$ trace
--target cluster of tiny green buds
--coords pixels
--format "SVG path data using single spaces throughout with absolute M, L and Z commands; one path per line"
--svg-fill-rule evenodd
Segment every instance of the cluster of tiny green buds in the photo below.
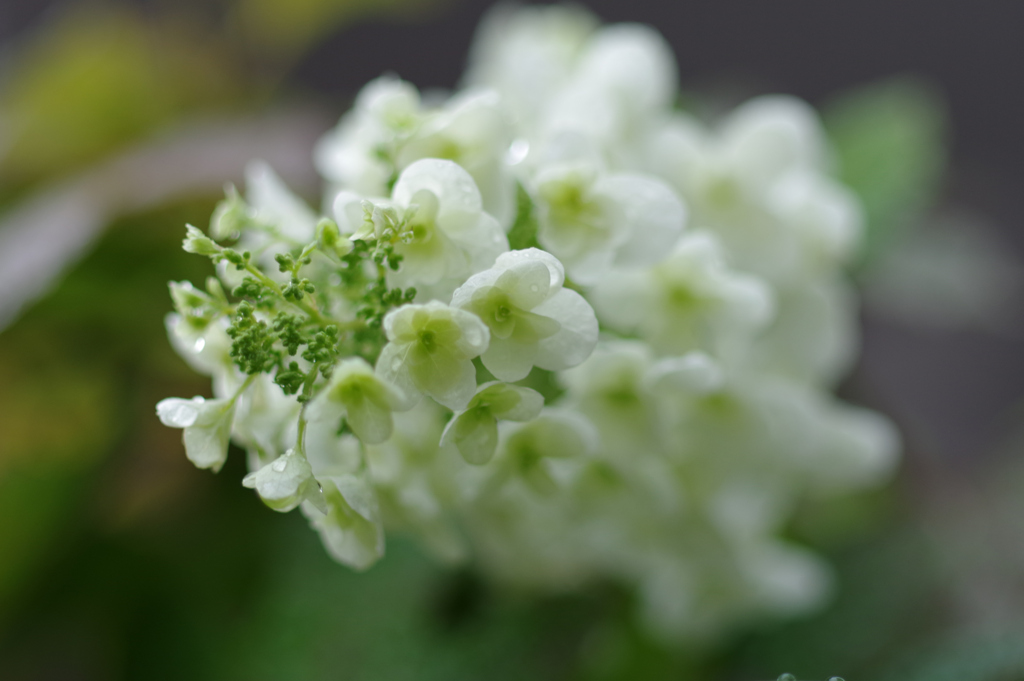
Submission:
M 257 307 L 269 307 L 273 305 L 273 291 L 267 285 L 252 277 L 245 277 L 242 282 L 232 290 L 232 295 L 239 298 L 244 298 L 252 300 Z
M 367 286 L 365 302 L 357 311 L 357 316 L 365 321 L 368 327 L 375 329 L 381 329 L 384 317 L 391 309 L 413 301 L 416 297 L 417 291 L 415 287 L 410 287 L 405 289 L 393 288 L 388 288 L 383 277 L 375 282 Z
M 276 337 L 265 321 L 256 318 L 253 306 L 244 300 L 237 306 L 233 320 L 226 332 L 233 342 L 230 352 L 231 357 L 241 370 L 247 374 L 257 374 L 268 370 L 280 362 L 280 353 L 274 349 Z
M 241 271 L 247 269 L 250 260 L 252 256 L 249 251 L 244 251 L 240 253 L 233 249 L 229 248 L 224 248 L 216 247 L 220 250 L 212 254 L 215 262 L 222 260 L 226 261 L 235 267 L 235 269 Z
M 307 344 L 307 348 L 301 356 L 307 361 L 322 366 L 326 377 L 329 373 L 329 365 L 338 357 L 339 328 L 332 324 L 316 332 Z

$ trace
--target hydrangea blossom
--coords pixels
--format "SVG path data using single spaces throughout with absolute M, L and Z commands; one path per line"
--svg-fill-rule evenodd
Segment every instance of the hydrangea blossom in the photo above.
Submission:
M 301 509 L 333 558 L 358 570 L 384 557 L 388 530 L 409 531 L 443 562 L 471 560 L 493 579 L 555 591 L 613 579 L 636 590 L 639 617 L 653 632 L 671 639 L 709 640 L 756 617 L 798 613 L 823 602 L 832 578 L 826 562 L 784 534 L 798 507 L 883 483 L 897 461 L 898 434 L 883 416 L 842 402 L 830 392 L 857 351 L 856 296 L 842 269 L 857 251 L 862 220 L 856 200 L 830 173 L 829 147 L 812 108 L 790 97 L 756 98 L 715 122 L 677 110 L 677 71 L 670 50 L 654 29 L 636 25 L 602 26 L 584 10 L 556 7 L 500 8 L 485 19 L 473 48 L 464 89 L 426 103 L 414 86 L 390 75 L 371 82 L 315 153 L 326 184 L 323 215 L 303 203 L 265 164 L 250 165 L 244 195 L 229 187 L 206 233 L 189 225 L 183 246 L 218 267 L 203 290 L 184 281 L 170 285 L 175 310 L 166 320 L 172 344 L 191 366 L 213 379 L 213 399 L 166 399 L 156 406 L 162 423 L 183 429 L 186 454 L 199 468 L 220 469 L 231 441 L 246 452 L 251 473 L 241 482 L 277 511 Z
M 483 210 L 481 195 L 471 176 L 454 162 L 440 159 L 423 159 L 408 166 L 397 179 L 390 200 L 367 200 L 349 192 L 340 193 L 334 200 L 334 213 L 339 225 L 355 239 L 376 242 L 390 241 L 402 264 L 389 275 L 389 283 L 398 286 L 415 285 L 443 296 L 471 274 L 492 264 L 499 254 L 508 250 L 507 238 L 495 218 Z
M 407 394 L 414 396 L 426 394 L 450 409 L 461 409 L 470 401 L 476 389 L 476 371 L 471 361 L 487 348 L 489 337 L 488 328 L 477 316 L 432 300 L 425 305 L 407 305 L 391 312 L 384 320 L 384 329 L 389 342 L 382 350 L 377 365 L 377 374 L 399 386 Z
M 481 359 L 485 367 L 496 377 L 504 381 L 517 381 L 525 378 L 534 366 L 551 371 L 561 370 L 577 365 L 589 355 L 597 341 L 598 323 L 591 307 L 580 294 L 563 287 L 564 275 L 561 263 L 550 254 L 535 248 L 503 253 L 492 267 L 469 278 L 453 295 L 452 304 L 472 313 L 486 324 L 490 332 L 490 342 Z

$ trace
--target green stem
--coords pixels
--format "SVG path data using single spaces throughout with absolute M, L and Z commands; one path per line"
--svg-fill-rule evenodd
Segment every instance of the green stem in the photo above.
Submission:
M 307 423 L 306 414 L 306 410 L 309 403 L 313 398 L 314 387 L 317 376 L 319 375 L 322 363 L 315 363 L 311 368 L 303 384 L 301 395 L 302 399 L 301 404 L 297 427 L 296 450 L 305 457 L 304 441 Z
M 335 323 L 325 317 L 314 307 L 310 305 L 303 300 L 296 301 L 292 301 L 284 297 L 283 292 L 279 285 L 273 280 L 265 275 L 257 268 L 250 263 L 246 263 L 245 269 L 279 297 L 286 302 L 296 307 L 307 314 L 310 317 L 320 326 L 326 326 L 330 324 Z
M 229 402 L 229 406 L 233 406 L 239 398 L 251 385 L 258 374 L 249 374 L 243 383 L 236 391 Z

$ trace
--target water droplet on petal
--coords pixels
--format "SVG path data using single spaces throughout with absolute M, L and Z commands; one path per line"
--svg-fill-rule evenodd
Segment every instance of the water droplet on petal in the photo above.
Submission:
M 537 284 L 533 284 L 529 287 L 531 292 L 536 293 L 539 291 L 539 285 Z
M 206 342 L 205 338 L 200 338 L 195 341 L 193 348 L 194 353 L 200 353 L 204 349 Z
M 276 460 L 271 464 L 272 470 L 279 473 L 284 471 L 287 465 L 287 463 L 283 457 Z
M 511 144 L 507 155 L 507 162 L 511 165 L 515 165 L 523 161 L 529 153 L 529 144 L 527 140 L 523 139 L 518 139 Z

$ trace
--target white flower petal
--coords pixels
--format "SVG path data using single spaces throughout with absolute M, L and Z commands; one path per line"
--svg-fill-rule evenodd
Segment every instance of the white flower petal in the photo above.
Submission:
M 442 223 L 454 217 L 456 224 L 463 225 L 466 215 L 478 215 L 482 210 L 482 201 L 480 193 L 471 176 L 454 162 L 440 159 L 423 159 L 413 163 L 403 170 L 394 187 L 392 195 L 395 201 L 407 206 L 414 202 L 413 197 L 419 192 L 425 190 L 431 192 L 437 197 L 439 205 L 438 222 Z M 469 223 L 466 227 L 472 227 L 474 223 Z
M 538 367 L 549 370 L 563 370 L 577 365 L 590 356 L 596 344 L 598 336 L 598 324 L 593 309 L 577 292 L 564 288 L 535 309 L 534 313 L 553 318 L 562 325 L 558 333 L 539 342 L 536 363 Z
M 193 425 L 198 418 L 205 402 L 204 398 L 198 397 L 190 400 L 181 398 L 168 398 L 163 400 L 156 405 L 157 415 L 163 425 L 176 428 L 183 428 Z
M 279 512 L 289 512 L 306 499 L 310 487 L 318 485 L 312 475 L 312 469 L 305 456 L 290 449 L 287 453 L 248 475 L 242 481 L 243 486 L 255 490 L 267 506 Z
M 626 222 L 622 227 L 629 235 L 616 249 L 615 263 L 624 266 L 641 266 L 653 264 L 664 259 L 680 236 L 686 221 L 686 210 L 680 198 L 667 184 L 652 177 L 627 174 L 615 174 L 599 180 L 594 190 L 618 202 Z
M 325 547 L 334 559 L 358 570 L 367 569 L 383 556 L 385 548 L 383 527 L 380 518 L 375 491 L 363 478 L 352 475 L 325 476 L 321 482 L 324 488 L 324 496 L 330 511 L 325 515 L 303 503 L 302 509 L 320 534 Z
M 725 145 L 725 153 L 737 175 L 745 185 L 753 188 L 764 187 L 788 170 L 798 168 L 820 169 L 824 164 L 823 135 L 817 115 L 811 107 L 801 100 L 791 97 L 775 95 L 752 99 L 735 110 L 722 127 L 721 135 Z
M 645 112 L 663 109 L 671 105 L 676 91 L 678 78 L 674 54 L 662 35 L 650 27 L 639 24 L 623 23 L 603 27 L 591 40 L 581 61 L 578 77 L 615 96 L 621 104 Z
M 481 356 L 481 361 L 491 374 L 500 380 L 510 382 L 524 379 L 530 372 L 535 363 L 536 346 L 518 343 L 512 340 L 505 340 L 493 337 L 488 348 Z
M 271 168 L 265 162 L 253 162 L 246 168 L 246 190 L 248 202 L 255 211 L 257 219 L 278 229 L 286 236 L 304 242 L 313 239 L 318 218 L 305 203 L 291 192 Z

